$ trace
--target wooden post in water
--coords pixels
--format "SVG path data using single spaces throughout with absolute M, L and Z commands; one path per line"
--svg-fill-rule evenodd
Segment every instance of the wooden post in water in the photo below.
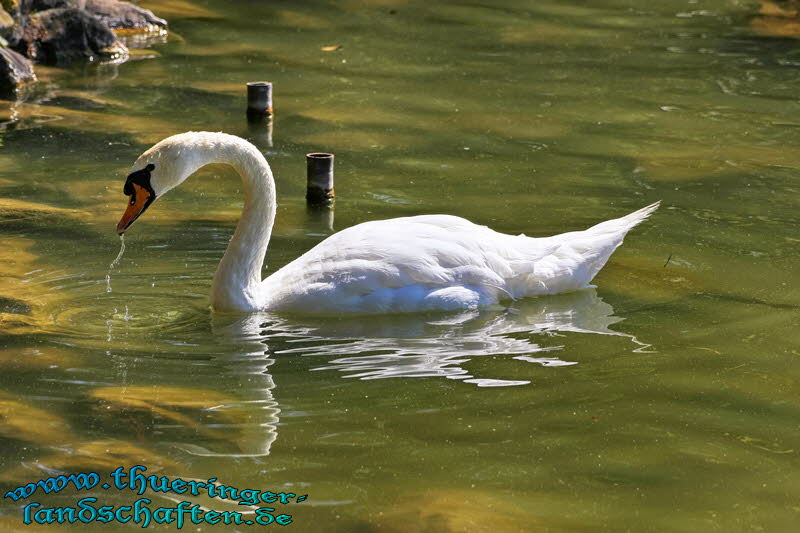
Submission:
M 248 140 L 260 147 L 272 148 L 273 144 L 272 138 L 273 126 L 272 82 L 249 82 L 247 85 L 247 107 L 248 129 Z
M 309 205 L 321 206 L 322 205 L 331 205 L 334 199 L 334 155 L 329 153 L 310 153 L 306 155 L 307 161 L 307 191 L 306 198 Z
M 247 111 L 248 119 L 255 120 L 260 120 L 273 116 L 272 87 L 272 82 L 247 82 Z

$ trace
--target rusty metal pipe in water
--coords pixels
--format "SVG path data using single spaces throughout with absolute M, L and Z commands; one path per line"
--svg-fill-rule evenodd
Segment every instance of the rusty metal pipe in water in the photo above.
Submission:
M 334 154 L 315 152 L 306 155 L 307 161 L 307 191 L 306 195 L 307 203 L 311 205 L 331 205 L 334 199 Z
M 261 119 L 273 116 L 272 86 L 271 82 L 260 81 L 258 82 L 247 82 L 247 114 L 249 119 Z

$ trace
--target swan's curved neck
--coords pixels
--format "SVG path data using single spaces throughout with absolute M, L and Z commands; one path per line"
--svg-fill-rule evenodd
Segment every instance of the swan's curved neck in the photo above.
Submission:
M 218 134 L 203 140 L 211 146 L 204 146 L 195 153 L 206 154 L 195 161 L 196 168 L 213 163 L 227 164 L 233 167 L 242 178 L 244 194 L 244 205 L 238 225 L 214 276 L 212 287 L 211 302 L 214 309 L 222 311 L 237 311 L 258 310 L 264 297 L 259 287 L 262 280 L 261 273 L 276 214 L 275 185 L 271 170 L 264 156 L 251 144 L 237 137 L 222 134 Z

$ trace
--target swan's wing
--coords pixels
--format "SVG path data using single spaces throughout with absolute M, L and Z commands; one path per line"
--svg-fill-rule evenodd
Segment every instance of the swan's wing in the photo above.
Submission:
M 509 290 L 508 281 L 533 273 L 535 262 L 556 250 L 561 243 L 519 236 L 505 235 L 455 216 L 429 215 L 369 222 L 357 225 L 335 234 L 268 278 L 273 293 L 284 287 L 293 292 L 325 287 L 336 291 L 339 299 L 349 295 L 363 297 L 381 289 L 400 289 L 413 286 L 431 289 L 438 287 L 465 286 L 481 287 L 512 295 Z
M 431 215 L 369 222 L 352 227 L 335 234 L 265 280 L 262 286 L 270 308 L 336 311 L 385 311 L 457 308 L 494 303 L 508 296 L 513 298 L 577 290 L 585 287 L 621 243 L 627 231 L 645 219 L 658 207 L 658 202 L 624 217 L 604 222 L 584 231 L 567 233 L 546 238 L 505 235 L 455 216 Z

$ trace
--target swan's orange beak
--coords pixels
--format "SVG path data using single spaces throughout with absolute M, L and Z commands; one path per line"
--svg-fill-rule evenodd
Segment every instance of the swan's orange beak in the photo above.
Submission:
M 149 206 L 155 198 L 153 194 L 143 187 L 137 184 L 132 183 L 133 193 L 129 197 L 129 203 L 121 219 L 118 224 L 117 229 L 118 234 L 123 234 L 126 230 Z

